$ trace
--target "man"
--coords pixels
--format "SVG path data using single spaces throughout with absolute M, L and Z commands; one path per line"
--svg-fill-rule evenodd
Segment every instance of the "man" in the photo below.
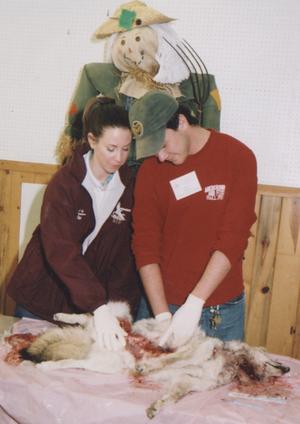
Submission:
M 137 175 L 133 221 L 134 228 L 133 247 L 136 261 L 153 314 L 159 320 L 169 319 L 170 324 L 160 343 L 178 346 L 186 342 L 192 335 L 199 322 L 207 335 L 218 337 L 223 340 L 244 339 L 244 297 L 242 273 L 242 262 L 251 226 L 257 220 L 254 210 L 257 187 L 256 164 L 255 156 L 249 148 L 231 136 L 201 127 L 191 112 L 166 93 L 151 91 L 134 103 L 129 113 L 131 127 L 136 139 L 137 158 L 156 155 L 144 161 Z

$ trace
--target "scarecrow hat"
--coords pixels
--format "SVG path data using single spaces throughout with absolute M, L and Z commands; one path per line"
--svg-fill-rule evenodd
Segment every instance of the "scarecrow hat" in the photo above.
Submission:
M 140 1 L 131 1 L 120 6 L 109 19 L 105 22 L 95 31 L 94 36 L 97 39 L 104 38 L 113 34 L 113 33 L 124 32 L 135 28 L 152 25 L 153 24 L 167 23 L 171 21 L 175 20 L 164 15 Z

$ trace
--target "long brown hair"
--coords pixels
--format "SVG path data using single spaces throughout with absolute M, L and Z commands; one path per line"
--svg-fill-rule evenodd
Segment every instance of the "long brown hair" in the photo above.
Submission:
M 122 107 L 116 104 L 114 100 L 110 98 L 106 97 L 95 97 L 90 99 L 86 105 L 83 114 L 82 123 L 83 121 L 83 137 L 86 141 L 88 133 L 92 133 L 96 138 L 100 137 L 106 127 L 115 127 L 128 128 L 130 131 L 130 125 L 128 116 L 128 112 Z

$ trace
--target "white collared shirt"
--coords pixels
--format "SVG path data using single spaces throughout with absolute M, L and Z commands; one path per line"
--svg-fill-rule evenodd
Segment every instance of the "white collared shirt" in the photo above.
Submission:
M 85 161 L 87 172 L 82 184 L 89 193 L 92 199 L 94 215 L 95 215 L 95 226 L 92 232 L 87 236 L 82 245 L 83 255 L 88 247 L 95 238 L 103 225 L 113 211 L 117 203 L 124 191 L 125 187 L 120 178 L 119 171 L 117 171 L 110 177 L 106 180 L 105 184 L 101 183 L 94 175 L 90 166 L 90 159 L 93 151 L 89 151 L 83 156 Z

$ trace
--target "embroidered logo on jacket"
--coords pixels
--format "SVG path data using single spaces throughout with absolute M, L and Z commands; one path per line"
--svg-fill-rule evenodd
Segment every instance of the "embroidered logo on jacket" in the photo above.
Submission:
M 125 212 L 130 212 L 131 210 L 132 209 L 122 208 L 120 202 L 119 202 L 116 207 L 116 208 L 111 215 L 112 218 L 114 223 L 119 224 L 127 219 L 126 218 Z
M 206 199 L 209 200 L 223 200 L 225 193 L 225 185 L 213 185 L 205 187 Z
M 85 209 L 79 209 L 77 212 L 77 214 L 76 219 L 78 220 L 82 220 L 82 217 L 86 216 L 86 214 L 84 210 Z

